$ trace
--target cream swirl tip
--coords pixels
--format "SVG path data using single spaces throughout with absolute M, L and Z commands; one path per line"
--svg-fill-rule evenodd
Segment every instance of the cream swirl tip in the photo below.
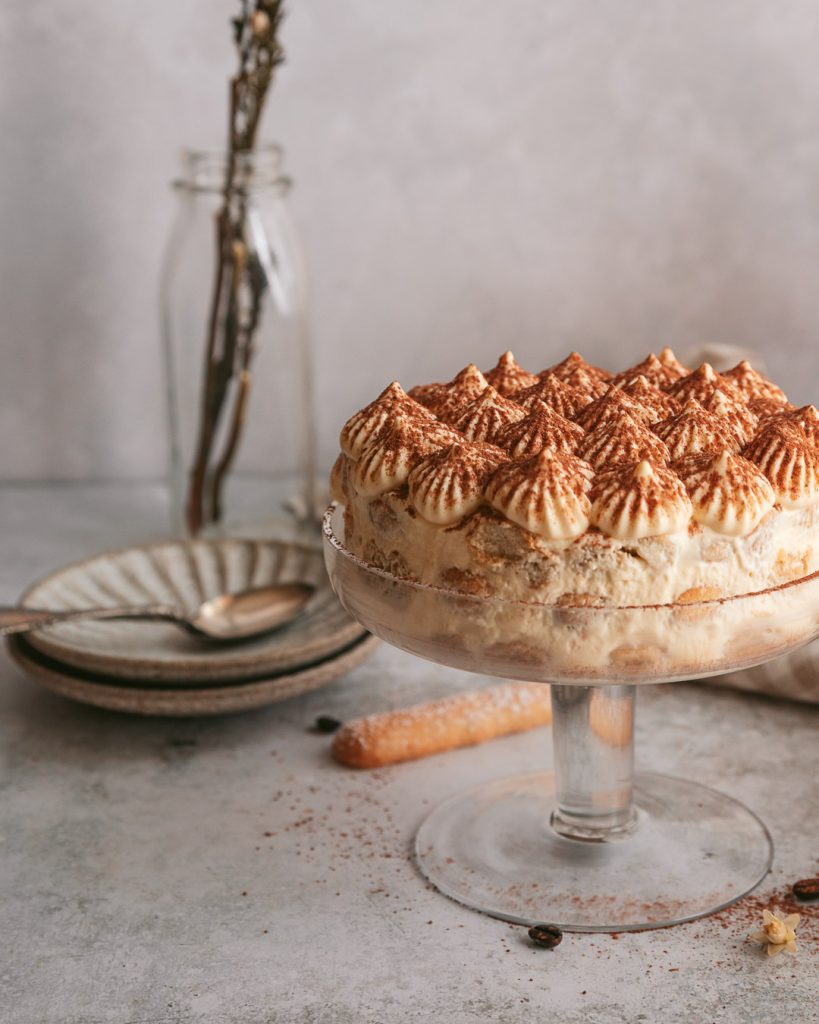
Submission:
M 493 507 L 508 519 L 532 533 L 549 540 L 570 540 L 584 533 L 588 526 L 590 505 L 588 494 L 593 472 L 591 466 L 574 456 L 547 448 L 530 459 L 501 466 L 490 479 L 485 492 L 486 498 Z
M 674 533 L 687 528 L 692 515 L 692 506 L 682 482 L 672 471 L 644 459 L 638 463 L 620 467 L 601 474 L 596 478 L 592 492 L 591 523 L 607 535 L 622 540 L 631 540 Z
M 701 455 L 688 460 L 677 467 L 692 503 L 694 519 L 717 532 L 729 536 L 748 536 L 775 504 L 776 496 L 771 484 L 753 463 L 724 448 L 715 454 Z
M 507 460 L 506 453 L 490 444 L 465 442 L 455 444 L 425 459 L 411 471 L 408 478 L 409 498 L 417 512 L 428 522 L 442 526 L 452 525 L 474 512 L 481 503 L 486 482 L 499 465 Z

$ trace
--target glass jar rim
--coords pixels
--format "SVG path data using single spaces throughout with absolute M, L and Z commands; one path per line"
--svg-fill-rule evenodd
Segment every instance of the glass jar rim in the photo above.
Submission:
M 284 155 L 283 147 L 276 143 L 266 141 L 252 150 L 239 152 L 235 156 L 233 189 L 238 192 L 248 192 L 266 189 L 285 191 L 290 187 L 291 179 L 281 172 Z M 172 188 L 184 191 L 222 194 L 225 190 L 225 179 L 229 156 L 226 149 L 184 147 L 181 152 L 183 174 L 172 182 Z

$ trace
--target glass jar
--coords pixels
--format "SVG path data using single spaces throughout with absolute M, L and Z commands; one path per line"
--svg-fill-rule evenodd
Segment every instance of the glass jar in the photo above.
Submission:
M 290 182 L 282 173 L 282 150 L 273 145 L 229 159 L 224 152 L 184 151 L 184 175 L 173 184 L 180 201 L 164 259 L 161 287 L 162 334 L 166 360 L 173 529 L 186 535 L 304 533 L 315 520 L 314 475 L 315 450 L 305 271 L 298 238 L 289 214 L 286 198 Z

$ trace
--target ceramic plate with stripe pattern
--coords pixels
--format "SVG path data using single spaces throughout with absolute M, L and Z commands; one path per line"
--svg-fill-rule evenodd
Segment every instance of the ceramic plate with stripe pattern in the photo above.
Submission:
M 307 581 L 318 588 L 304 612 L 286 627 L 253 641 L 230 646 L 202 643 L 170 624 L 144 622 L 81 622 L 60 624 L 27 634 L 27 643 L 41 653 L 68 666 L 119 679 L 178 684 L 240 680 L 285 671 L 322 660 L 352 643 L 366 632 L 343 609 L 329 586 L 320 550 L 276 540 L 206 540 L 164 542 L 102 554 L 58 570 L 28 588 L 21 599 L 21 604 L 50 609 L 77 609 L 85 607 L 164 603 L 176 605 L 191 613 L 203 601 L 218 594 L 280 582 Z
M 312 665 L 250 682 L 234 682 L 218 685 L 180 687 L 173 685 L 166 687 L 140 685 L 135 681 L 106 682 L 48 659 L 37 652 L 20 636 L 13 636 L 8 641 L 9 652 L 20 668 L 53 692 L 72 700 L 110 710 L 141 715 L 182 717 L 225 714 L 254 710 L 322 687 L 351 671 L 369 657 L 379 642 L 375 637 L 365 636 L 327 659 Z

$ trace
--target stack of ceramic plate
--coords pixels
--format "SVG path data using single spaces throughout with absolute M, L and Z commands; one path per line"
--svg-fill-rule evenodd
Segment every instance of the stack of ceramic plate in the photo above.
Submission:
M 169 604 L 191 613 L 204 601 L 215 595 L 278 583 L 305 581 L 317 588 L 302 615 L 277 631 L 248 642 L 225 646 L 200 641 L 172 625 L 162 623 L 121 621 L 63 623 L 9 639 L 9 650 L 20 668 L 56 693 L 94 706 L 148 715 L 206 715 L 253 709 L 323 686 L 348 672 L 368 656 L 377 642 L 342 609 L 330 588 L 320 550 L 273 540 L 221 540 L 161 543 L 104 554 L 59 570 L 28 588 L 20 603 L 31 607 L 66 610 L 103 606 Z

